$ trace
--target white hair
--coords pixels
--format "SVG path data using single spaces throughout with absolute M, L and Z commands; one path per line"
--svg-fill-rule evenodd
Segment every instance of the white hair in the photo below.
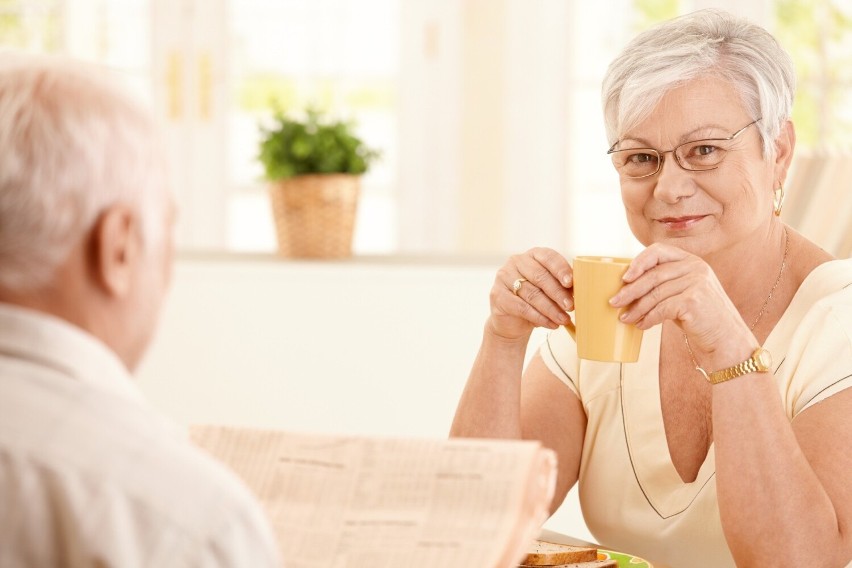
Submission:
M 168 192 L 164 157 L 160 152 L 154 122 L 148 111 L 125 92 L 108 71 L 63 58 L 0 52 L 0 286 L 10 289 L 37 288 L 49 282 L 73 245 L 88 232 L 105 208 L 117 203 L 125 203 L 137 211 L 141 219 L 143 243 L 152 243 L 163 237 L 165 225 L 162 217 Z
M 791 59 L 771 34 L 761 27 L 719 9 L 705 9 L 661 23 L 634 38 L 609 66 L 602 85 L 602 98 L 607 137 L 610 144 L 614 144 L 626 133 L 644 120 L 667 92 L 691 80 L 709 75 L 728 81 L 740 95 L 742 102 L 752 119 L 762 118 L 756 125 L 762 138 L 765 158 L 774 154 L 774 142 L 791 113 L 795 90 L 795 72 Z

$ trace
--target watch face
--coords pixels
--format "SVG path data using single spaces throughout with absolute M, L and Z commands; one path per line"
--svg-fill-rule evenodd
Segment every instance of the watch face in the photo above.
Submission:
M 772 362 L 771 355 L 768 350 L 764 349 L 759 349 L 756 355 L 757 362 L 760 368 L 766 370 L 771 366 Z

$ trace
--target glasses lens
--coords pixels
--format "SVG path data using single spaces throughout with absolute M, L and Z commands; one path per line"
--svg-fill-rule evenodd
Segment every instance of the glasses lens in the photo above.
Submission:
M 658 170 L 660 159 L 659 155 L 655 150 L 644 148 L 640 149 L 628 149 L 615 151 L 611 155 L 612 162 L 619 173 L 627 177 L 638 178 L 649 176 L 654 174 Z
M 732 142 L 725 140 L 699 140 L 688 142 L 676 148 L 675 154 L 678 161 L 685 169 L 694 170 L 705 170 L 714 168 L 723 161 Z

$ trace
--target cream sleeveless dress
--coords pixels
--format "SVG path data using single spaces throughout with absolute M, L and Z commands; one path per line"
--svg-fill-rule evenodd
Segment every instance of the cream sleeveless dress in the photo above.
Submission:
M 597 540 L 608 547 L 668 564 L 673 567 L 715 568 L 735 566 L 722 532 L 717 502 L 714 451 L 712 444 L 694 482 L 684 483 L 671 462 L 662 419 L 658 374 L 661 325 L 645 332 L 638 362 L 625 364 L 577 360 L 574 341 L 563 328 L 552 332 L 539 350 L 548 368 L 580 397 L 588 419 L 579 479 L 580 500 L 586 524 Z M 817 267 L 805 280 L 764 345 L 773 355 L 773 370 L 788 418 L 792 421 L 803 410 L 852 385 L 852 259 L 827 262 Z M 770 558 L 766 565 L 777 565 Z

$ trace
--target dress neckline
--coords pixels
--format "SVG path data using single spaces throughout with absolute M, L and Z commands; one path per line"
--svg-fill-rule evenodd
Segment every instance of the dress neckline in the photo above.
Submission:
M 686 510 L 715 476 L 715 453 L 712 441 L 694 482 L 683 482 L 672 461 L 665 433 L 660 397 L 659 372 L 662 324 L 645 331 L 641 348 L 643 352 L 637 363 L 621 365 L 620 387 L 622 415 L 627 448 L 636 480 L 648 502 L 661 518 L 668 518 Z M 852 259 L 830 261 L 816 266 L 806 277 L 763 344 L 773 356 L 773 372 L 777 372 L 784 360 L 791 336 L 797 328 L 796 324 L 817 300 L 848 285 L 848 264 L 852 264 Z

